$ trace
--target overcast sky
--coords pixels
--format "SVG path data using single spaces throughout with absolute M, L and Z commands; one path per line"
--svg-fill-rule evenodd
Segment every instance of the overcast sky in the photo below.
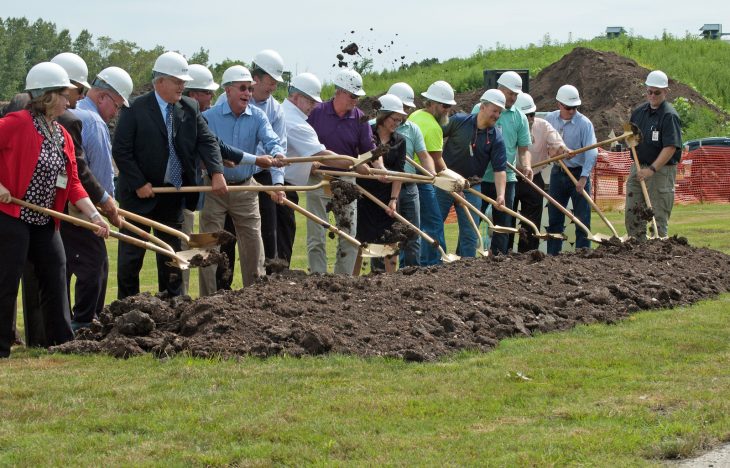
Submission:
M 59 30 L 68 29 L 74 39 L 83 28 L 89 30 L 96 38 L 105 35 L 117 40 L 128 40 L 146 49 L 161 45 L 170 50 L 177 50 L 188 57 L 202 47 L 210 51 L 211 64 L 227 58 L 250 61 L 258 50 L 269 48 L 277 50 L 284 57 L 286 69 L 296 72 L 310 71 L 327 80 L 331 79 L 339 47 L 355 41 L 361 48 L 370 47 L 376 70 L 401 64 L 401 55 L 406 63 L 434 57 L 441 59 L 468 56 L 480 47 L 493 48 L 497 42 L 510 47 L 539 44 L 548 33 L 553 40 L 564 42 L 570 38 L 589 38 L 604 34 L 606 26 L 623 26 L 626 30 L 645 37 L 658 37 L 665 31 L 682 37 L 688 31 L 695 35 L 704 23 L 724 23 L 726 31 L 730 32 L 730 2 L 723 0 L 648 2 L 644 0 L 615 0 L 611 2 L 522 0 L 501 2 L 485 0 L 449 0 L 440 2 L 407 0 L 333 1 L 311 0 L 290 0 L 246 2 L 190 0 L 130 0 L 81 2 L 65 4 L 47 0 L 15 1 L 3 0 L 1 17 L 26 17 L 32 22 L 39 18 L 54 22 Z

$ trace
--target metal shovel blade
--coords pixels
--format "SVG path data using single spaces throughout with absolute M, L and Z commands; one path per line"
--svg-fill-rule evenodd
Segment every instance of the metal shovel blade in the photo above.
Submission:
M 194 267 L 205 267 L 214 264 L 210 260 L 211 250 L 196 248 L 180 251 L 175 253 L 177 258 L 172 258 L 168 264 L 179 268 L 182 270 Z
M 518 232 L 517 228 L 508 227 L 497 225 L 491 225 L 489 226 L 488 227 L 488 231 L 489 230 L 496 233 L 511 234 L 517 234 Z
M 396 255 L 399 251 L 397 244 L 383 244 L 363 243 L 361 246 L 362 257 L 374 257 L 378 258 Z
M 437 173 L 434 178 L 433 185 L 447 192 L 461 192 L 470 186 L 465 178 L 454 171 L 449 169 L 445 169 Z
M 220 233 L 190 233 L 189 236 L 188 246 L 192 248 L 203 249 L 208 249 L 220 245 L 227 243 L 228 239 L 222 239 Z
M 455 262 L 461 259 L 461 257 L 457 255 L 443 252 L 441 256 L 442 261 L 446 263 L 450 263 Z

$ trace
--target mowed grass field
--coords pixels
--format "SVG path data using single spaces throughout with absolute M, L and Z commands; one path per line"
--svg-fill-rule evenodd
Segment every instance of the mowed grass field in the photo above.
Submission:
M 655 466 L 669 458 L 686 457 L 730 439 L 730 293 L 690 307 L 639 313 L 618 324 L 581 326 L 567 332 L 505 340 L 491 353 L 460 353 L 436 363 L 412 364 L 390 359 L 363 359 L 349 356 L 224 360 L 179 357 L 163 361 L 148 357 L 118 360 L 102 356 L 58 356 L 39 350 L 15 349 L 12 358 L 0 363 L 0 465 L 342 465 L 359 464 L 521 466 Z M 675 207 L 670 233 L 686 236 L 692 244 L 730 252 L 730 205 L 695 205 Z M 304 229 L 301 221 L 293 267 L 305 269 Z M 143 279 L 152 291 L 156 276 L 149 257 Z M 622 233 L 622 213 L 608 214 Z M 448 245 L 454 246 L 455 225 L 447 226 Z M 595 218 L 593 224 L 596 231 L 607 232 Z M 110 255 L 113 260 L 116 246 L 110 241 Z

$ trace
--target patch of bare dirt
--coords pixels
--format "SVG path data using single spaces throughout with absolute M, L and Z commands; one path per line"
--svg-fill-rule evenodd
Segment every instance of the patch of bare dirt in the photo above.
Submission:
M 504 338 L 568 329 L 582 323 L 613 323 L 639 310 L 674 307 L 689 304 L 730 290 L 730 257 L 719 252 L 687 245 L 686 239 L 674 238 L 664 241 L 614 243 L 549 258 L 537 252 L 466 260 L 430 268 L 406 268 L 395 274 L 360 277 L 309 275 L 291 270 L 260 279 L 254 286 L 193 300 L 188 297 L 165 299 L 149 295 L 139 295 L 109 304 L 90 330 L 65 344 L 52 348 L 55 353 L 106 353 L 121 358 L 149 352 L 161 358 L 183 352 L 200 357 L 253 355 L 262 357 L 286 354 L 295 356 L 340 353 L 364 356 L 392 356 L 414 361 L 428 361 L 464 349 L 488 351 Z

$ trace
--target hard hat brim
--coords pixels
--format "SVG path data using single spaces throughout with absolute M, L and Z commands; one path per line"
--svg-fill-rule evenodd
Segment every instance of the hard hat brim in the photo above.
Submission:
M 452 106 L 457 104 L 455 100 L 451 100 L 445 101 L 439 98 L 434 97 L 429 94 L 427 93 L 429 92 L 425 92 L 421 93 L 421 96 L 433 101 L 448 105 L 452 105 Z

